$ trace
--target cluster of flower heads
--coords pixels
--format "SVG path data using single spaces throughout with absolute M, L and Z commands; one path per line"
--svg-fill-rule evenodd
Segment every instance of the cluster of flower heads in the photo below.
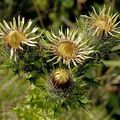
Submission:
M 93 47 L 89 47 L 89 45 L 87 45 L 87 41 L 83 41 L 84 37 L 83 33 L 81 33 L 76 29 L 71 29 L 67 28 L 66 33 L 65 35 L 62 30 L 59 30 L 59 35 L 57 36 L 52 32 L 51 31 L 51 35 L 47 36 L 50 43 L 48 44 L 49 52 L 51 52 L 51 55 L 54 55 L 54 57 L 47 61 L 53 61 L 51 60 L 57 59 L 56 63 L 55 61 L 54 64 L 55 64 L 63 60 L 63 64 L 70 66 L 70 63 L 73 63 L 75 66 L 80 63 L 81 64 L 88 58 L 90 58 L 89 54 L 93 52 Z M 13 22 L 10 22 L 9 24 L 4 20 L 3 19 L 3 23 L 4 24 L 0 23 L 0 36 L 3 40 L 4 45 L 10 48 L 10 59 L 14 58 L 16 62 L 16 51 L 19 49 L 23 50 L 23 44 L 25 44 L 29 46 L 36 46 L 37 42 L 38 41 L 32 41 L 40 37 L 39 35 L 35 36 L 35 32 L 39 29 L 36 27 L 35 27 L 31 30 L 32 21 L 30 19 L 27 25 L 26 27 L 25 25 L 25 21 L 23 17 L 20 21 L 20 16 L 18 16 L 18 22 L 13 17 Z
M 46 48 L 52 57 L 47 61 L 49 62 L 53 62 L 53 64 L 56 64 L 62 61 L 62 63 L 67 65 L 69 67 L 72 65 L 76 66 L 80 64 L 81 65 L 86 61 L 84 60 L 91 58 L 91 54 L 94 53 L 94 44 L 92 47 L 89 43 L 88 40 L 84 39 L 87 34 L 84 34 L 84 32 L 79 31 L 79 28 L 67 28 L 65 32 L 63 32 L 63 28 L 59 30 L 58 35 L 54 34 L 54 32 L 49 32 L 51 33 L 46 34 L 48 40 L 47 44 L 47 48 Z M 40 37 L 41 36 L 35 34 L 39 28 L 35 27 L 31 30 L 32 23 L 31 19 L 26 26 L 24 18 L 21 19 L 19 15 L 17 20 L 13 18 L 13 22 L 8 23 L 4 20 L 3 19 L 3 23 L 4 24 L 0 23 L 0 37 L 2 40 L 3 44 L 9 48 L 10 50 L 10 57 L 12 60 L 13 56 L 16 62 L 16 51 L 20 49 L 23 50 L 23 44 L 25 44 L 29 46 L 36 46 L 37 42 L 38 41 L 33 41 L 36 39 Z M 120 33 L 118 25 L 120 22 L 117 22 L 118 14 L 116 13 L 112 15 L 111 12 L 111 8 L 108 9 L 108 12 L 104 5 L 103 9 L 100 9 L 99 13 L 98 14 L 93 6 L 93 12 L 89 14 L 91 15 L 90 16 L 86 16 L 88 23 L 88 31 L 91 31 L 91 37 L 94 36 L 98 37 L 104 34 L 107 38 L 108 34 L 114 37 L 115 33 Z M 55 87 L 59 87 L 63 84 L 65 83 L 66 84 L 71 81 L 71 77 L 66 69 L 57 69 L 57 70 L 53 72 L 52 77 L 50 81 Z

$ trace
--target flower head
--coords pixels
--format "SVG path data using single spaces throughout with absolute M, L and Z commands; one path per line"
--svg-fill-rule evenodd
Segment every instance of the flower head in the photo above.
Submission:
M 55 64 L 57 63 L 61 60 L 63 60 L 63 63 L 69 66 L 70 66 L 71 61 L 76 67 L 78 62 L 80 64 L 81 64 L 86 60 L 84 59 L 90 58 L 89 54 L 93 52 L 93 47 L 89 47 L 87 43 L 87 41 L 83 41 L 84 37 L 82 33 L 78 33 L 78 30 L 72 29 L 74 30 L 71 30 L 67 28 L 66 34 L 64 34 L 62 30 L 59 30 L 59 34 L 57 37 L 52 31 L 52 33 L 47 35 L 48 39 L 48 40 L 52 43 L 48 44 L 49 49 L 49 53 L 50 51 L 54 57 L 48 61 L 54 61 L 52 60 L 57 59 L 57 61 L 53 63 Z
M 93 6 L 93 12 L 89 14 L 91 15 L 86 17 L 89 19 L 89 24 L 88 22 L 90 29 L 90 31 L 91 29 L 93 33 L 93 37 L 94 35 L 99 36 L 104 34 L 106 37 L 109 33 L 111 36 L 114 36 L 114 33 L 118 33 L 119 32 L 117 27 L 120 22 L 117 22 L 117 19 L 119 15 L 117 13 L 113 14 L 111 14 L 111 8 L 110 6 L 108 10 L 105 6 L 103 8 L 99 10 L 99 12 L 98 14 Z
M 37 46 L 34 44 L 38 43 L 36 41 L 32 41 L 35 39 L 39 37 L 40 36 L 34 36 L 34 33 L 39 29 L 36 27 L 31 30 L 30 31 L 31 24 L 32 26 L 32 22 L 30 19 L 26 27 L 25 26 L 25 20 L 23 17 L 21 20 L 19 15 L 18 17 L 18 21 L 14 18 L 13 17 L 13 22 L 10 22 L 9 24 L 4 20 L 3 19 L 3 23 L 4 24 L 0 23 L 0 38 L 4 39 L 3 40 L 3 42 L 5 45 L 6 46 L 10 47 L 10 59 L 12 59 L 14 55 L 15 61 L 16 59 L 16 50 L 19 49 L 23 50 L 22 45 L 23 44 L 25 44 L 29 46 Z
M 66 98 L 64 97 L 68 97 L 72 91 L 74 83 L 73 79 L 71 75 L 67 69 L 62 68 L 58 68 L 54 70 L 53 70 L 50 75 L 50 77 L 48 81 L 48 88 L 49 92 L 53 95 L 52 96 L 56 95 Z
M 59 68 L 55 70 L 51 73 L 51 76 L 49 82 L 53 88 L 58 89 L 67 89 L 71 86 L 72 80 L 72 78 L 68 71 L 65 69 Z

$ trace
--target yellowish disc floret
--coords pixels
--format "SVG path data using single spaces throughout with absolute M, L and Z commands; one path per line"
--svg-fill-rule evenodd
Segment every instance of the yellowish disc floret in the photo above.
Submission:
M 8 35 L 4 37 L 5 43 L 11 46 L 11 48 L 17 48 L 15 49 L 19 48 L 21 42 L 25 40 L 26 39 L 24 34 L 21 32 L 14 30 L 16 31 L 11 31 Z
M 77 50 L 77 46 L 69 41 L 66 41 L 58 43 L 58 45 L 57 49 L 58 53 L 61 57 L 65 59 L 70 58 L 75 58 L 76 56 Z

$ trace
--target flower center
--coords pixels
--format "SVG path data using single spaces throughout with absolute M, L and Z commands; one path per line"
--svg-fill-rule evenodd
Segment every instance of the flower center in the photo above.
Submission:
M 100 17 L 98 20 L 96 20 L 96 22 L 95 22 L 95 26 L 99 27 L 101 30 L 105 30 L 106 32 L 109 32 L 111 28 L 111 24 L 109 23 L 110 21 L 109 20 L 110 18 L 109 18 L 107 16 L 103 18 Z M 109 21 L 109 22 L 108 22 Z
M 5 43 L 8 44 L 13 48 L 18 48 L 19 47 L 21 42 L 25 40 L 25 35 L 21 32 L 14 30 L 16 31 L 12 31 L 6 36 L 5 36 L 4 40 L 5 38 Z
M 103 29 L 105 28 L 106 23 L 107 22 L 103 20 L 99 20 L 97 23 L 97 25 Z
M 66 83 L 69 79 L 69 73 L 64 69 L 58 69 L 53 73 L 54 79 L 55 81 L 61 84 L 62 84 Z
M 59 55 L 63 58 L 74 58 L 76 56 L 77 50 L 76 45 L 68 41 L 64 41 L 66 42 L 62 42 L 58 44 L 57 49 Z

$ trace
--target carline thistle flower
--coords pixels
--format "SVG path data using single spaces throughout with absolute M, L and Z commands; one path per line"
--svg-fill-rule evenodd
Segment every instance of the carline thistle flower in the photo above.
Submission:
M 52 31 L 52 33 L 47 35 L 47 37 L 50 42 L 48 45 L 49 51 L 50 52 L 51 52 L 53 56 L 54 57 L 47 61 L 49 61 L 49 62 L 54 60 L 57 59 L 57 61 L 53 63 L 55 64 L 62 60 L 64 65 L 65 64 L 68 65 L 70 68 L 70 63 L 72 63 L 76 66 L 78 65 L 76 64 L 81 64 L 88 58 L 90 58 L 89 54 L 90 54 L 94 51 L 93 48 L 94 47 L 89 47 L 87 43 L 87 41 L 83 41 L 84 37 L 83 33 L 79 33 L 78 30 L 74 29 L 70 30 L 68 27 L 65 35 L 62 30 L 63 29 L 59 30 L 59 34 L 57 37 Z
M 11 60 L 14 56 L 15 62 L 16 60 L 16 51 L 19 49 L 23 50 L 22 44 L 25 44 L 29 46 L 37 46 L 34 44 L 38 43 L 36 41 L 32 41 L 39 37 L 39 35 L 36 36 L 34 35 L 35 33 L 38 29 L 37 27 L 34 27 L 31 31 L 30 28 L 32 24 L 32 22 L 30 19 L 26 27 L 25 26 L 25 20 L 23 16 L 22 20 L 19 15 L 18 17 L 18 21 L 14 18 L 13 17 L 13 22 L 9 22 L 9 24 L 4 20 L 3 19 L 3 23 L 4 24 L 0 23 L 0 38 L 4 39 L 3 40 L 3 42 L 5 45 L 6 46 L 10 48 L 10 58 Z
M 73 82 L 72 77 L 70 74 L 67 70 L 68 69 L 59 68 L 54 70 L 53 70 L 50 77 L 49 82 L 50 86 L 54 89 L 64 89 L 62 90 L 67 89 L 68 89 L 72 87 L 72 80 Z
M 107 37 L 109 35 L 113 36 L 117 33 L 119 33 L 119 29 L 118 25 L 120 22 L 120 21 L 118 22 L 117 23 L 117 19 L 119 16 L 117 13 L 113 14 L 111 14 L 111 8 L 110 6 L 108 10 L 105 6 L 105 4 L 103 8 L 99 10 L 99 12 L 98 14 L 93 6 L 92 9 L 93 7 L 93 12 L 89 13 L 89 16 L 85 16 L 87 19 L 88 17 L 88 22 L 90 30 L 92 30 L 93 34 L 92 33 L 93 37 L 95 34 L 97 37 L 103 35 L 105 35 Z

